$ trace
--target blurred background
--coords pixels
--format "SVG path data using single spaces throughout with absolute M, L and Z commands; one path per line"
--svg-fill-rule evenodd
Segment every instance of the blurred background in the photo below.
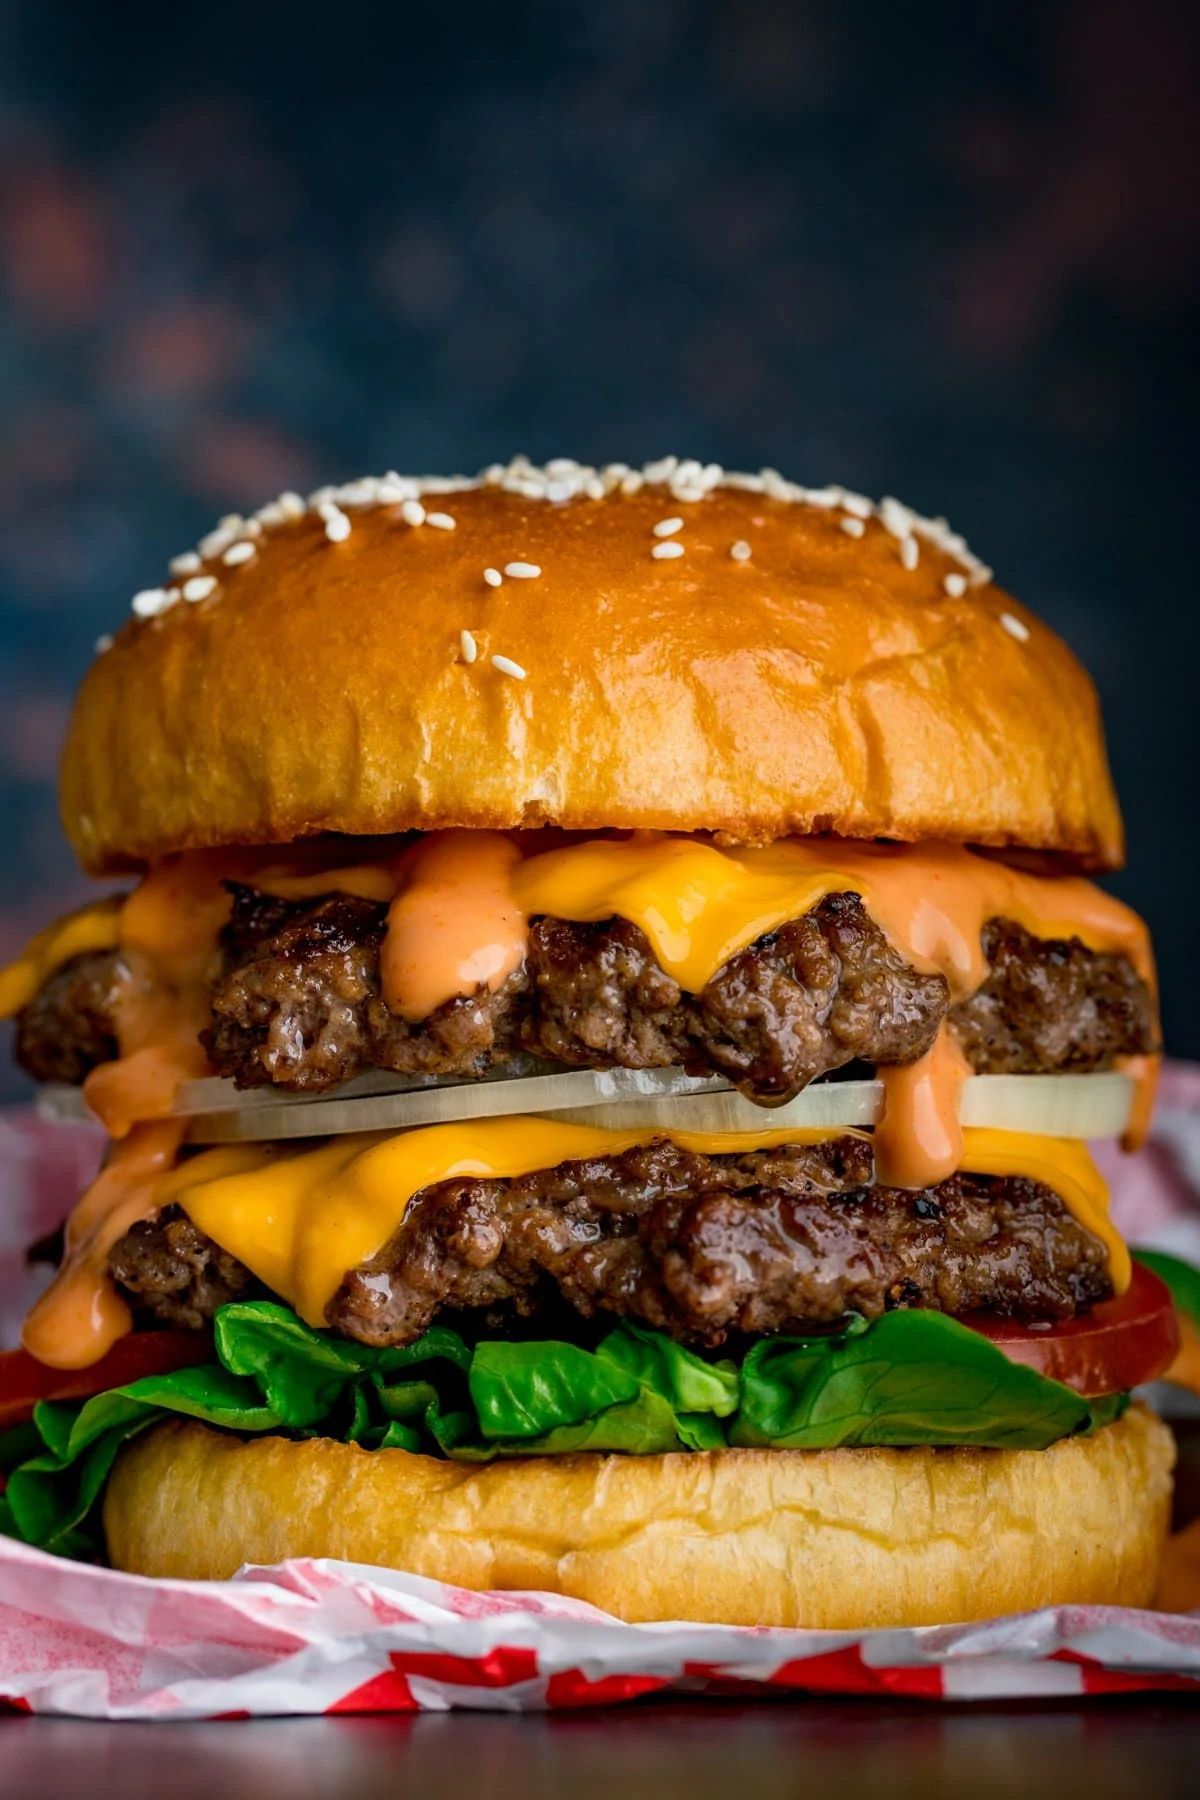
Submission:
M 636 461 L 668 451 L 901 497 L 925 512 L 945 512 L 1010 587 L 1070 639 L 1099 680 L 1130 836 L 1130 869 L 1114 885 L 1149 917 L 1163 965 L 1168 1046 L 1200 1056 L 1200 966 L 1191 943 L 1200 616 L 1191 575 L 1197 501 L 1200 7 L 1168 0 L 905 0 L 613 0 L 587 7 L 523 0 L 445 8 L 210 0 L 202 9 L 92 0 L 0 0 L 0 958 L 85 890 L 56 824 L 54 766 L 72 692 L 101 634 L 223 510 L 364 472 L 472 469 L 516 452 Z M 5 1067 L 0 1099 L 27 1091 Z

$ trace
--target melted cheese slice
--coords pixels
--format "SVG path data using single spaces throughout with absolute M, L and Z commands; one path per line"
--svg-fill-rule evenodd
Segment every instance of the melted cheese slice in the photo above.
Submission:
M 762 935 L 801 917 L 832 893 L 855 892 L 894 946 L 919 970 L 943 973 L 957 999 L 981 986 L 988 972 L 981 942 L 982 926 L 992 917 L 1007 917 L 1041 938 L 1077 938 L 1094 949 L 1124 952 L 1151 983 L 1153 971 L 1145 925 L 1129 908 L 1083 878 L 1033 875 L 950 844 L 881 844 L 824 838 L 786 839 L 760 849 L 717 848 L 701 839 L 637 834 L 627 840 L 597 839 L 528 857 L 513 873 L 512 890 L 523 911 L 591 923 L 617 915 L 641 927 L 662 966 L 688 993 L 699 993 L 722 965 Z
M 1129 1250 L 1110 1219 L 1108 1187 L 1082 1141 L 969 1127 L 964 1129 L 961 1167 L 968 1172 L 1001 1176 L 1023 1176 L 1042 1183 L 1058 1195 L 1076 1220 L 1105 1245 L 1113 1288 L 1118 1295 L 1127 1289 L 1132 1275 Z
M 159 1186 L 158 1204 L 179 1203 L 198 1227 L 246 1265 L 315 1328 L 325 1324 L 325 1310 L 347 1272 L 381 1252 L 403 1220 L 410 1198 L 424 1188 L 457 1176 L 505 1179 L 571 1160 L 618 1154 L 654 1137 L 666 1137 L 685 1150 L 709 1154 L 732 1154 L 789 1143 L 822 1142 L 845 1132 L 788 1130 L 731 1134 L 609 1129 L 560 1123 L 545 1117 L 509 1117 L 337 1140 L 313 1150 L 288 1153 L 257 1145 L 204 1152 L 175 1171 Z M 1079 1143 L 970 1129 L 965 1134 L 964 1167 L 979 1173 L 1029 1175 L 1056 1190 L 1074 1215 L 1108 1247 L 1114 1284 L 1120 1292 L 1129 1280 L 1128 1252 L 1108 1219 L 1107 1190 L 1084 1148 Z
M 64 916 L 38 933 L 13 962 L 0 970 L 0 1019 L 13 1017 L 28 1005 L 51 975 L 75 956 L 87 952 L 112 950 L 119 942 L 123 896 L 113 896 Z

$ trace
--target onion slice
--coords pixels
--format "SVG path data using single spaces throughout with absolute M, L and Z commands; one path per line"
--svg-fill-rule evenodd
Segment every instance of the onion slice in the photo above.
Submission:
M 479 1081 L 430 1077 L 411 1080 L 376 1072 L 346 1084 L 331 1096 L 300 1096 L 260 1089 L 239 1092 L 228 1079 L 186 1083 L 175 1110 L 193 1115 L 188 1137 L 194 1143 L 293 1139 L 412 1127 L 521 1113 L 553 1114 L 565 1121 L 628 1129 L 740 1132 L 795 1128 L 871 1127 L 882 1113 L 883 1087 L 877 1080 L 819 1080 L 783 1106 L 766 1107 L 750 1102 L 720 1077 L 690 1077 L 678 1068 L 647 1070 L 563 1070 L 531 1060 Z M 1133 1084 L 1126 1075 L 1104 1074 L 975 1076 L 964 1084 L 959 1112 L 964 1125 L 1068 1138 L 1120 1136 L 1131 1112 Z M 79 1089 L 51 1083 L 38 1096 L 42 1118 L 74 1123 L 92 1118 Z

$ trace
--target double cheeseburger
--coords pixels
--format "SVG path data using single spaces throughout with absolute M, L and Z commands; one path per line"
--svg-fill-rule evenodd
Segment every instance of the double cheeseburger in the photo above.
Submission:
M 102 1169 L 66 1223 L 60 1262 L 4 1378 L 22 1449 L 9 1449 L 4 1524 L 33 1541 L 151 1576 L 227 1577 L 243 1563 L 331 1555 L 475 1587 L 558 1590 L 626 1617 L 848 1628 L 969 1619 L 1057 1602 L 1150 1602 L 1170 1502 L 1171 1437 L 1130 1391 L 1168 1369 L 1178 1340 L 1168 1290 L 1119 1238 L 1084 1139 L 1145 1132 L 1158 1042 L 1152 959 L 1141 921 L 1086 877 L 1120 866 L 1123 838 L 1091 682 L 1060 640 L 1000 589 L 958 535 L 897 503 L 669 459 L 639 470 L 518 462 L 471 480 L 369 478 L 224 519 L 99 651 L 74 707 L 62 771 L 62 817 L 84 867 L 120 889 L 42 932 L 0 980 L 22 1063 L 52 1118 L 98 1117 L 111 1138 Z

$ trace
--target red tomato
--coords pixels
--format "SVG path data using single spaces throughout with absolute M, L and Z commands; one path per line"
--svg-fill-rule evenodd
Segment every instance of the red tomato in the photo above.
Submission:
M 1028 1366 L 1088 1397 L 1120 1392 L 1163 1376 L 1176 1357 L 1181 1339 L 1169 1290 L 1158 1276 L 1135 1260 L 1130 1286 L 1122 1296 L 1096 1305 L 1089 1313 L 1041 1329 L 980 1313 L 964 1317 L 961 1322 L 989 1337 L 1012 1361 Z
M 65 1371 L 49 1368 L 22 1350 L 0 1353 L 0 1428 L 19 1423 L 31 1416 L 35 1403 L 41 1400 L 68 1400 L 82 1398 L 153 1375 L 164 1374 L 213 1360 L 211 1337 L 202 1332 L 140 1331 L 120 1339 L 105 1357 L 86 1369 Z

